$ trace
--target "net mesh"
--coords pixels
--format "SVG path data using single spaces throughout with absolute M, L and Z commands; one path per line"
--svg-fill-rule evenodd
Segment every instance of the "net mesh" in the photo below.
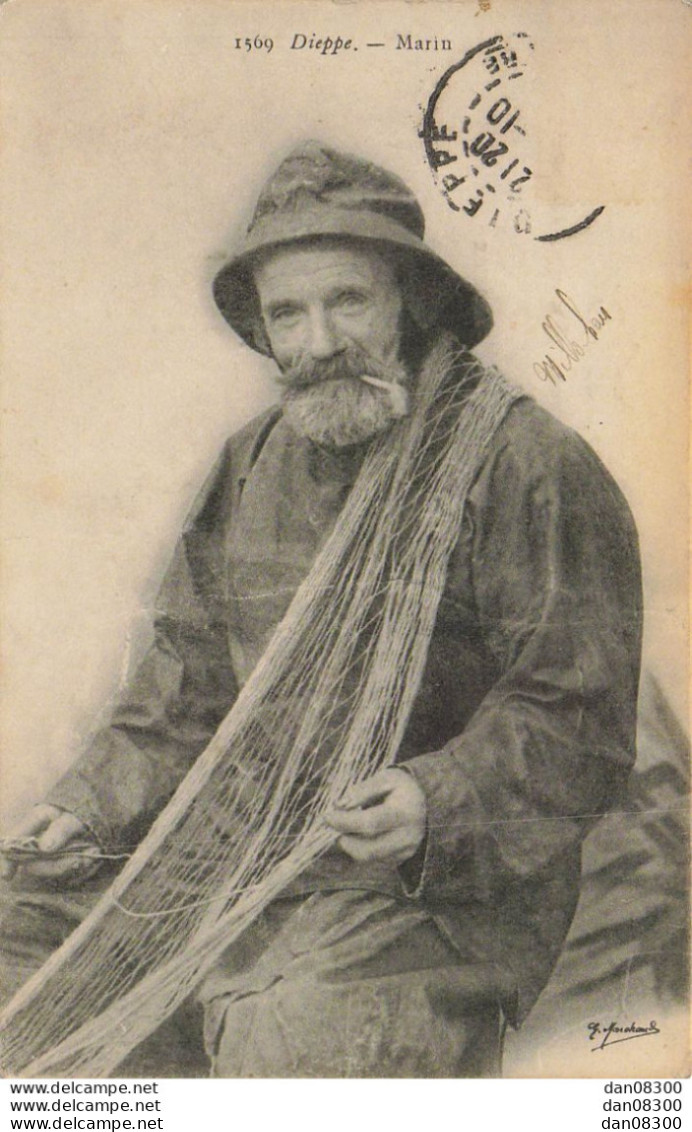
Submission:
M 435 345 L 420 375 L 414 411 L 371 448 L 335 529 L 316 560 L 262 658 L 213 739 L 110 890 L 76 932 L 19 993 L 3 1014 L 1 1026 L 4 1070 L 10 1075 L 105 1076 L 183 1001 L 224 950 L 283 888 L 331 844 L 334 836 L 323 821 L 326 810 L 351 786 L 394 760 L 419 685 L 465 497 L 496 428 L 518 393 L 446 338 Z

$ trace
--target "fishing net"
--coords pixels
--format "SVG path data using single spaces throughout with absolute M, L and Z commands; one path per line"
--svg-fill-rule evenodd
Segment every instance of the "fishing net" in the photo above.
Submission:
M 81 926 L 14 999 L 2 1017 L 4 1070 L 10 1075 L 106 1076 L 183 1001 L 224 950 L 289 883 L 331 844 L 334 837 L 323 817 L 349 786 L 394 760 L 419 685 L 465 498 L 497 426 L 518 393 L 447 338 L 435 345 L 419 376 L 413 413 L 371 447 L 335 529 L 316 560 L 262 658 L 216 734 L 112 887 Z

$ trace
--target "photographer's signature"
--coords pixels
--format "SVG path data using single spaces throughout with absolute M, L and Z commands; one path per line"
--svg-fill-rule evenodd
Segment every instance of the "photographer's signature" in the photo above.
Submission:
M 596 1022 L 589 1022 L 587 1026 L 589 1041 L 598 1043 L 593 1047 L 592 1052 L 626 1041 L 657 1035 L 661 1032 L 655 1021 L 650 1021 L 648 1025 L 639 1025 L 635 1022 L 625 1025 L 621 1025 L 615 1021 L 607 1024 Z
M 544 333 L 552 343 L 541 360 L 534 363 L 533 368 L 536 375 L 541 380 L 555 385 L 560 381 L 566 382 L 568 374 L 579 362 L 583 357 L 586 349 L 590 344 L 598 341 L 599 335 L 607 321 L 611 320 L 612 316 L 602 304 L 594 314 L 587 315 L 582 312 L 574 300 L 559 288 L 554 291 L 561 305 L 564 319 L 559 319 L 551 315 L 547 315 L 541 325 Z

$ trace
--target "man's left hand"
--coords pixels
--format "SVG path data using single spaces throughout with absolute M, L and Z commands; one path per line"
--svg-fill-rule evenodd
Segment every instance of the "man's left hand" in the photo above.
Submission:
M 414 778 L 401 769 L 391 768 L 381 771 L 349 790 L 342 802 L 327 813 L 326 822 L 341 835 L 338 846 L 357 861 L 390 860 L 400 864 L 412 857 L 422 842 L 426 831 L 426 803 L 424 794 Z

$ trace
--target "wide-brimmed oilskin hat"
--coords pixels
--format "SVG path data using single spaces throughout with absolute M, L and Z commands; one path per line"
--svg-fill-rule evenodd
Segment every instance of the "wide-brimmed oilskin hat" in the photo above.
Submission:
M 424 242 L 425 219 L 418 201 L 403 181 L 392 173 L 357 157 L 335 151 L 316 142 L 307 142 L 291 152 L 262 189 L 253 217 L 242 244 L 214 278 L 213 295 L 224 318 L 250 347 L 265 354 L 269 351 L 260 327 L 258 300 L 253 278 L 253 261 L 261 254 L 293 244 L 330 240 L 360 242 L 394 251 L 406 274 L 408 296 L 415 304 L 415 317 L 424 328 L 451 329 L 460 343 L 471 349 L 486 336 L 492 326 L 492 310 L 479 292 Z

